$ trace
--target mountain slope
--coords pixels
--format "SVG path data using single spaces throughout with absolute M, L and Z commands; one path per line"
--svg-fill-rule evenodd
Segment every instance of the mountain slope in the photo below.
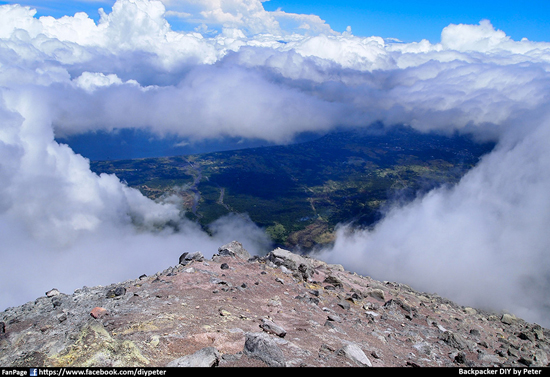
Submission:
M 262 257 L 251 257 L 237 241 L 221 247 L 211 260 L 205 259 L 200 252 L 181 255 L 179 263 L 153 276 L 145 276 L 104 287 L 84 287 L 71 294 L 51 290 L 33 302 L 0 313 L 0 365 L 5 367 L 76 366 L 98 367 L 123 366 L 217 366 L 318 366 L 323 367 L 344 366 L 404 367 L 413 366 L 455 367 L 459 366 L 540 367 L 548 365 L 550 356 L 549 331 L 535 324 L 530 324 L 508 313 L 490 313 L 457 305 L 435 294 L 418 292 L 403 284 L 378 281 L 346 271 L 342 267 L 278 249 Z

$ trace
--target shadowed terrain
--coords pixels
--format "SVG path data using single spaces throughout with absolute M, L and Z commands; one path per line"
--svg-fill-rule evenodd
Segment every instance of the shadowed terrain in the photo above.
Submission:
M 265 229 L 276 245 L 294 249 L 310 250 L 317 245 L 331 243 L 334 227 L 339 223 L 353 222 L 366 227 L 378 221 L 386 208 L 393 204 L 401 204 L 435 187 L 446 184 L 454 184 L 494 146 L 490 143 L 478 144 L 466 137 L 455 135 L 422 134 L 405 127 L 398 127 L 388 130 L 374 127 L 367 130 L 348 130 L 330 133 L 312 141 L 292 145 L 263 147 L 184 156 L 108 161 L 91 161 L 91 169 L 97 173 L 113 173 L 148 197 L 158 200 L 174 195 L 178 197 L 187 217 L 206 226 L 222 216 L 232 212 L 246 214 L 257 224 Z

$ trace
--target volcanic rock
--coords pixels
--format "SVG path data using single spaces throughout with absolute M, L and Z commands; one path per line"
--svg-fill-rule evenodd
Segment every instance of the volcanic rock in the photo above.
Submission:
M 286 331 L 280 326 L 271 321 L 266 319 L 262 319 L 262 321 L 260 325 L 261 328 L 268 333 L 269 333 L 273 334 L 282 338 L 286 335 Z
M 229 243 L 218 248 L 218 256 L 228 256 L 237 257 L 244 260 L 249 260 L 251 257 L 250 253 L 246 250 L 240 242 L 236 241 L 233 241 Z
M 210 261 L 197 253 L 182 255 L 177 264 L 153 275 L 115 283 L 106 287 L 83 287 L 70 294 L 50 293 L 17 307 L 9 308 L 0 313 L 0 365 L 7 367 L 123 367 L 209 366 L 226 367 L 312 366 L 321 367 L 411 367 L 450 367 L 463 366 L 486 367 L 546 367 L 550 359 L 549 330 L 508 313 L 490 312 L 486 309 L 464 307 L 440 296 L 416 291 L 407 285 L 395 282 L 382 282 L 344 270 L 341 265 L 331 265 L 307 256 L 298 255 L 282 249 L 251 258 L 242 245 L 236 241 L 220 247 Z
M 106 309 L 101 307 L 96 307 L 91 310 L 90 315 L 94 318 L 100 318 L 106 316 L 108 313 Z
M 203 261 L 204 257 L 202 253 L 197 251 L 197 252 L 192 253 L 186 252 L 181 255 L 179 259 L 179 264 L 184 265 L 184 266 L 192 262 L 193 261 Z
M 353 361 L 359 365 L 364 366 L 371 367 L 372 364 L 361 348 L 355 343 L 351 343 L 346 345 L 336 352 L 338 355 L 342 355 Z
M 244 349 L 244 353 L 247 355 L 261 360 L 271 367 L 282 367 L 286 366 L 286 363 L 284 354 L 272 337 L 264 333 L 247 333 Z
M 218 365 L 220 358 L 220 353 L 216 348 L 212 347 L 206 347 L 190 355 L 187 355 L 172 361 L 166 365 L 169 367 L 213 367 Z

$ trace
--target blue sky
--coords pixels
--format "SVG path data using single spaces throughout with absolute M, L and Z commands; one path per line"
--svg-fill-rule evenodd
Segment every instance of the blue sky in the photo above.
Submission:
M 317 15 L 327 22 L 335 31 L 343 32 L 349 24 L 354 34 L 360 36 L 380 36 L 386 38 L 396 38 L 405 42 L 411 42 L 426 39 L 433 43 L 439 42 L 441 30 L 451 23 L 477 24 L 481 19 L 489 19 L 496 29 L 502 30 L 515 41 L 525 37 L 533 41 L 548 41 L 550 32 L 550 2 L 534 0 L 514 1 L 493 1 L 463 0 L 459 2 L 450 2 L 430 0 L 406 1 L 390 0 L 382 1 L 351 1 L 319 0 L 314 2 L 299 0 L 271 0 L 263 3 L 266 10 L 273 11 L 279 8 L 287 13 L 312 14 Z M 43 0 L 24 0 L 20 1 L 0 1 L 0 4 L 17 3 L 34 7 L 38 10 L 37 16 L 50 15 L 57 18 L 63 15 L 72 15 L 78 11 L 85 11 L 91 18 L 98 19 L 98 8 L 103 7 L 108 13 L 114 0 L 83 0 L 79 1 Z
M 504 31 L 516 41 L 524 37 L 534 41 L 547 41 L 550 28 L 550 2 L 531 0 L 521 1 L 489 1 L 465 0 L 453 2 L 434 0 L 402 1 L 395 0 L 377 1 L 345 1 L 321 0 L 313 2 L 294 0 L 272 0 L 263 4 L 267 11 L 279 8 L 286 12 L 316 14 L 325 20 L 337 31 L 342 31 L 350 24 L 355 35 L 366 36 L 376 35 L 386 38 L 397 38 L 406 42 L 418 41 L 425 38 L 434 43 L 439 42 L 441 30 L 451 23 L 477 24 L 481 19 L 489 19 L 496 28 Z

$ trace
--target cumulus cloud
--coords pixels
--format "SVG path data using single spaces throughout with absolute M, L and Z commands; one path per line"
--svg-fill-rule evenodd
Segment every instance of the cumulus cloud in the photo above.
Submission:
M 384 280 L 393 279 L 473 305 L 510 310 L 542 323 L 547 318 L 548 264 L 548 202 L 549 122 L 548 118 L 550 43 L 513 40 L 483 19 L 478 25 L 450 25 L 442 31 L 441 43 L 432 44 L 426 40 L 410 43 L 389 42 L 378 36 L 360 37 L 334 31 L 317 16 L 265 11 L 259 0 L 174 1 L 117 0 L 109 14 L 102 10 L 97 24 L 84 13 L 59 18 L 35 17 L 35 10 L 17 5 L 0 5 L 0 227 L 3 259 L 15 268 L 1 278 L 3 295 L 1 305 L 18 304 L 23 298 L 32 299 L 55 283 L 75 288 L 80 284 L 100 284 L 135 276 L 150 267 L 149 273 L 172 264 L 182 251 L 214 252 L 220 244 L 239 238 L 260 254 L 269 245 L 262 231 L 243 216 L 229 217 L 212 224 L 209 234 L 183 219 L 177 201 L 152 202 L 118 180 L 117 176 L 92 174 L 87 160 L 54 140 L 56 136 L 135 127 L 161 135 L 174 134 L 197 140 L 226 136 L 287 142 L 302 131 L 323 132 L 339 126 L 366 126 L 378 120 L 388 125 L 407 124 L 421 131 L 461 132 L 497 142 L 497 148 L 454 187 L 438 189 L 406 205 L 392 208 L 373 229 L 356 229 L 342 224 L 334 247 L 320 252 L 321 257 Z M 174 31 L 167 19 L 174 16 L 196 27 L 193 32 Z M 25 269 L 42 280 L 25 279 Z
M 1 305 L 6 306 L 19 304 L 42 295 L 47 287 L 54 287 L 69 292 L 84 285 L 94 285 L 135 278 L 142 273 L 151 274 L 177 264 L 178 255 L 186 251 L 201 251 L 207 256 L 211 256 L 219 246 L 238 237 L 252 253 L 262 253 L 269 242 L 259 228 L 247 218 L 221 219 L 214 225 L 210 236 L 195 224 L 183 219 L 178 200 L 169 198 L 162 203 L 153 202 L 136 190 L 125 185 L 114 175 L 96 175 L 90 171 L 88 160 L 76 154 L 67 146 L 54 141 L 51 124 L 48 120 L 48 110 L 42 107 L 32 94 L 4 92 L 2 112 L 3 117 L 0 144 L 0 168 L 2 200 L 0 204 L 0 238 L 2 242 L 1 258 L 7 267 L 0 280 L 2 286 Z
M 393 208 L 373 230 L 359 230 L 342 227 L 332 250 L 322 252 L 321 257 L 347 265 L 379 279 L 407 282 L 418 289 L 450 297 L 462 304 L 488 309 L 503 309 L 540 323 L 547 323 L 548 303 L 548 249 L 550 242 L 544 230 L 549 221 L 550 203 L 545 194 L 550 183 L 546 168 L 550 157 L 543 151 L 548 141 L 548 129 L 546 124 L 517 143 L 502 145 L 465 176 L 456 187 L 438 189 L 406 206 Z
M 294 88 L 286 87 L 271 81 L 255 72 L 236 66 L 207 66 L 194 67 L 176 86 L 140 86 L 134 79 L 124 82 L 114 74 L 107 75 L 85 72 L 70 83 L 40 91 L 54 113 L 57 135 L 101 129 L 128 128 L 151 128 L 159 134 L 169 133 L 187 137 L 206 138 L 223 135 L 227 136 L 259 138 L 272 141 L 286 141 L 297 132 L 326 129 L 335 122 L 338 112 L 339 104 L 331 105 Z
M 239 30 L 244 35 L 253 37 L 262 34 L 282 36 L 294 33 L 298 33 L 303 35 L 323 33 L 336 34 L 325 21 L 315 15 L 309 15 L 290 13 L 285 12 L 279 9 L 273 12 L 266 11 L 262 4 L 265 0 L 211 0 L 207 1 L 187 0 L 161 0 L 168 10 L 166 15 L 180 17 L 193 24 L 202 25 L 220 32 L 231 30 Z

